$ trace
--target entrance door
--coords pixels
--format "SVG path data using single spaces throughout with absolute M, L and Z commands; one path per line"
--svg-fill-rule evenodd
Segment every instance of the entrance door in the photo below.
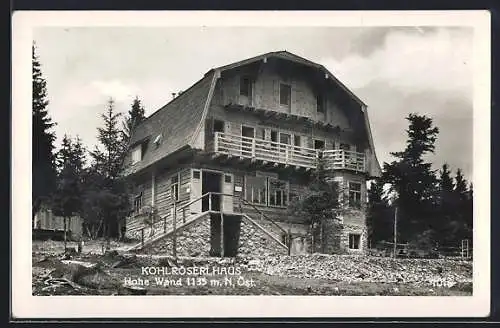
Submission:
M 202 193 L 203 195 L 209 192 L 222 193 L 222 188 L 221 184 L 222 180 L 222 174 L 220 173 L 208 171 L 202 171 Z M 204 212 L 209 210 L 216 211 L 221 211 L 221 196 L 217 194 L 216 195 L 212 194 L 211 197 L 211 209 L 210 207 L 210 203 L 208 195 L 203 198 L 202 205 L 202 211 Z
M 232 213 L 233 211 L 233 197 L 230 196 L 233 195 L 234 190 L 233 185 L 233 175 L 231 174 L 225 173 L 224 176 L 222 191 L 223 194 L 222 199 L 222 207 L 224 212 L 227 213 Z

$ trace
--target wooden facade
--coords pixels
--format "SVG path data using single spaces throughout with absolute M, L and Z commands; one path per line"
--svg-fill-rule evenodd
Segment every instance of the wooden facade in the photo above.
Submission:
M 339 231 L 342 240 L 346 240 L 348 250 L 361 251 L 366 247 L 366 181 L 381 174 L 373 146 L 365 105 L 323 67 L 287 52 L 277 52 L 255 57 L 248 60 L 211 70 L 201 80 L 138 126 L 132 137 L 131 154 L 139 145 L 144 152 L 140 160 L 128 167 L 127 174 L 136 187 L 134 195 L 135 213 L 141 213 L 140 207 L 149 206 L 155 209 L 158 220 L 163 221 L 165 232 L 173 217 L 185 219 L 200 213 L 211 211 L 229 214 L 242 213 L 258 220 L 266 218 L 278 223 L 280 229 L 290 232 L 303 241 L 292 248 L 307 251 L 309 229 L 305 218 L 291 216 L 286 208 L 302 195 L 310 180 L 310 174 L 316 167 L 318 156 L 323 156 L 334 180 L 342 187 L 342 197 L 349 212 L 342 219 L 346 231 Z M 127 222 L 132 222 L 141 215 L 133 215 Z

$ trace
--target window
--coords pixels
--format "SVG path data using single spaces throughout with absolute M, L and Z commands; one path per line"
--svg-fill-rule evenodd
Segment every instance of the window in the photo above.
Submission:
M 173 201 L 177 202 L 179 199 L 179 175 L 175 175 L 175 176 L 171 178 L 171 196 Z
M 291 135 L 289 134 L 284 133 L 280 133 L 280 143 L 287 144 L 291 144 Z
M 224 178 L 225 183 L 231 183 L 232 181 L 232 176 L 230 175 L 225 175 Z
M 142 160 L 142 146 L 140 145 L 136 146 L 135 146 L 132 151 L 132 164 L 138 163 L 138 162 Z
M 321 94 L 319 94 L 316 96 L 317 108 L 317 112 L 320 113 L 325 113 L 324 99 L 323 98 Z
M 289 106 L 290 104 L 291 93 L 291 89 L 290 85 L 284 84 L 280 84 L 280 105 L 284 105 Z
M 244 96 L 251 97 L 252 93 L 252 86 L 251 79 L 247 77 L 242 77 L 240 80 L 240 95 Z
M 154 139 L 154 143 L 156 146 L 157 148 L 160 144 L 162 139 L 162 134 L 160 134 Z
M 241 133 L 242 136 L 248 138 L 254 138 L 255 136 L 255 131 L 253 127 L 242 126 Z
M 288 192 L 287 183 L 288 182 L 269 178 L 269 206 L 280 206 L 286 207 L 288 202 Z
M 134 199 L 134 213 L 139 213 L 142 207 L 143 194 L 141 191 Z
M 256 131 L 256 138 L 258 139 L 265 140 L 265 129 L 263 128 L 257 128 Z
M 266 185 L 267 181 L 267 177 L 251 177 L 247 176 L 245 180 L 246 184 L 245 189 L 245 199 L 249 202 L 257 204 L 261 204 L 265 205 L 267 197 L 267 187 Z
M 315 139 L 314 142 L 314 149 L 324 149 L 325 147 L 325 142 L 326 141 L 322 140 Z
M 225 126 L 224 121 L 218 120 L 214 120 L 213 127 L 213 132 L 219 132 L 224 133 L 224 128 Z
M 355 182 L 349 182 L 349 205 L 350 207 L 359 208 L 361 207 L 361 183 Z
M 299 147 L 301 147 L 301 137 L 299 135 L 295 135 L 294 138 L 294 146 Z
M 350 145 L 345 143 L 341 143 L 339 147 L 342 150 L 349 151 L 351 147 L 350 146 Z
M 199 170 L 193 170 L 193 179 L 200 179 L 200 175 L 201 175 Z
M 349 234 L 349 248 L 352 249 L 359 249 L 360 247 L 360 239 L 361 235 L 359 234 Z

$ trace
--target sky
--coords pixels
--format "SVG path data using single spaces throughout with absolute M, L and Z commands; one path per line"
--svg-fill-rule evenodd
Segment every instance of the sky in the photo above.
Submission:
M 40 27 L 35 30 L 34 37 L 47 86 L 50 114 L 57 125 L 55 129 L 59 144 L 64 134 L 79 136 L 88 148 L 96 144 L 97 128 L 102 125 L 101 113 L 105 110 L 108 97 L 114 97 L 118 111 L 125 113 L 137 95 L 143 103 L 148 116 L 172 99 L 172 93 L 187 89 L 210 69 L 271 51 L 286 50 L 323 65 L 367 104 L 376 153 L 381 165 L 394 159 L 389 152 L 404 150 L 408 123 L 405 119 L 409 113 L 424 114 L 432 118 L 440 131 L 437 139 L 435 153 L 427 157 L 437 169 L 447 162 L 453 171 L 460 167 L 468 179 L 472 176 L 473 113 L 472 100 L 472 60 L 473 28 L 451 27 L 184 27 Z

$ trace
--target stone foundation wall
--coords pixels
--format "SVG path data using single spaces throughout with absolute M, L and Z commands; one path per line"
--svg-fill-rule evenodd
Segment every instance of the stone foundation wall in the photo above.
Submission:
M 240 240 L 239 242 L 238 255 L 243 256 L 256 256 L 279 255 L 287 255 L 287 250 L 281 246 L 274 240 L 246 219 L 244 217 L 241 222 Z M 264 224 L 261 224 L 261 221 L 257 221 L 258 224 L 264 227 Z
M 177 256 L 186 256 L 190 257 L 203 256 L 210 256 L 210 218 L 203 218 L 183 228 L 177 232 Z M 137 253 L 149 254 L 168 255 L 173 255 L 172 236 L 168 236 L 148 245 L 141 250 Z

